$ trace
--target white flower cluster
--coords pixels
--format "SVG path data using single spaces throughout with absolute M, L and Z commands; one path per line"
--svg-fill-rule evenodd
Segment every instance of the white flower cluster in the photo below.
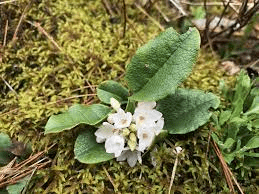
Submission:
M 120 103 L 112 97 L 111 102 L 112 107 L 116 110 L 116 113 L 109 115 L 107 121 L 102 124 L 95 133 L 97 142 L 101 143 L 105 142 L 105 148 L 107 153 L 113 153 L 117 159 L 117 161 L 123 161 L 127 159 L 128 164 L 132 167 L 136 164 L 137 161 L 142 162 L 141 156 L 141 152 L 144 152 L 152 143 L 156 135 L 160 133 L 164 125 L 164 120 L 161 113 L 154 109 L 156 105 L 156 102 L 139 102 L 137 106 L 133 115 L 129 112 L 124 112 L 124 110 L 120 108 Z

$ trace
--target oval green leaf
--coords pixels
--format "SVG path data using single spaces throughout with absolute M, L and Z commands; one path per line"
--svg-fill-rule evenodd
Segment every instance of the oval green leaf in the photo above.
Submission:
M 192 70 L 193 65 L 196 61 L 197 56 L 200 45 L 200 36 L 198 30 L 195 28 L 191 28 L 184 34 L 180 35 L 172 28 L 168 28 L 168 29 L 142 47 L 137 50 L 136 55 L 132 59 L 126 70 L 126 79 L 130 88 L 134 94 L 130 98 L 137 101 L 156 101 L 161 99 L 174 92 L 177 86 L 189 75 Z
M 256 137 L 252 137 L 242 149 L 247 150 L 252 149 L 259 148 L 259 136 L 254 136 Z
M 57 133 L 62 131 L 71 129 L 80 124 L 96 125 L 106 118 L 111 111 L 112 110 L 108 107 L 104 105 L 98 104 L 94 104 L 89 106 L 79 105 L 81 104 L 76 104 L 69 108 L 67 112 L 62 113 L 58 115 L 52 115 L 49 119 L 45 127 L 45 134 L 52 133 Z
M 3 150 L 9 148 L 11 146 L 12 142 L 10 138 L 7 134 L 3 133 L 0 133 L 0 150 Z
M 162 113 L 165 121 L 164 129 L 168 130 L 170 134 L 184 134 L 196 130 L 200 126 L 207 122 L 211 115 L 209 111 L 210 107 L 216 109 L 219 105 L 220 102 L 218 97 L 211 93 L 205 93 L 201 91 L 195 90 L 178 89 L 174 94 L 168 96 L 162 100 L 158 101 L 157 110 Z
M 235 93 L 234 98 L 232 103 L 233 107 L 233 111 L 231 117 L 232 118 L 241 116 L 240 115 L 243 111 L 244 104 L 247 97 L 251 89 L 252 83 L 248 75 L 243 71 L 241 71 L 239 76 L 237 78 L 237 82 L 235 88 Z
M 110 160 L 114 158 L 114 155 L 112 154 L 106 153 L 106 151 L 104 145 L 105 144 L 100 144 L 96 142 L 96 137 L 94 134 L 95 130 L 90 129 L 83 132 L 77 137 L 75 144 L 74 150 L 75 158 L 82 163 L 91 164 L 98 163 Z
M 6 187 L 7 190 L 9 194 L 21 194 L 22 192 L 22 191 L 27 184 L 27 183 L 30 179 L 30 176 L 27 176 L 21 179 L 17 182 L 15 184 L 11 184 Z
M 98 86 L 97 91 L 97 95 L 99 99 L 103 102 L 107 104 L 110 104 L 110 98 L 114 98 L 120 102 L 121 103 L 126 101 L 127 103 L 127 100 L 129 93 L 127 89 L 120 84 L 114 81 L 110 80 L 103 82 Z
M 253 114 L 259 114 L 259 96 L 256 96 L 254 99 L 252 104 L 248 111 L 244 113 L 244 115 L 248 115 L 246 116 Z

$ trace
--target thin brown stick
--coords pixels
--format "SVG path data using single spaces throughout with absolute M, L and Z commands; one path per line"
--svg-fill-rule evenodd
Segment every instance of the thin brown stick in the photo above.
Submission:
M 12 88 L 12 87 L 3 77 L 2 75 L 1 77 L 2 79 L 9 89 L 17 95 L 16 91 Z
M 170 182 L 168 194 L 172 193 L 171 192 L 172 187 L 175 176 L 177 166 L 178 162 L 178 155 L 177 153 L 176 158 L 173 169 Z
M 68 100 L 72 99 L 77 98 L 88 96 L 95 96 L 98 94 L 88 94 L 84 95 L 79 95 L 66 98 L 53 102 L 50 102 L 46 104 L 49 105 L 57 103 Z
M 31 3 L 30 1 L 29 4 L 28 3 L 24 10 L 21 16 L 17 26 L 14 33 L 12 40 L 13 41 L 17 39 L 17 34 L 21 25 L 22 22 L 24 18 L 26 13 L 28 10 Z
M 111 7 L 108 1 L 106 0 L 102 0 L 103 3 L 105 7 L 109 13 L 111 17 L 115 17 L 115 14 L 111 8 Z
M 136 3 L 135 2 L 135 6 L 145 15 L 156 25 L 160 28 L 160 30 L 164 31 L 164 27 L 152 17 L 139 5 Z
M 68 100 L 75 98 L 78 98 L 86 96 L 95 96 L 98 94 L 87 94 L 85 95 L 79 95 L 66 98 L 58 100 L 58 101 L 53 102 L 49 102 L 44 105 L 49 105 L 57 103 Z M 0 118 L 1 117 L 5 115 L 9 114 L 18 110 L 19 110 L 19 108 L 15 108 L 17 109 L 14 109 L 10 111 L 0 114 Z
M 19 175 L 20 176 L 16 176 L 15 178 L 8 179 L 7 181 L 0 183 L 0 188 L 1 188 L 9 184 L 14 184 L 18 182 L 21 178 L 23 178 L 28 175 L 32 173 L 34 169 L 32 169 L 24 173 Z M 50 160 L 40 165 L 37 169 L 41 169 L 42 168 L 51 162 Z
M 234 193 L 235 189 L 234 191 L 234 186 L 232 181 L 231 179 L 230 170 L 225 161 L 222 154 L 221 153 L 216 143 L 212 140 L 212 143 L 214 150 L 218 157 L 222 166 L 223 171 L 228 185 L 231 193 Z
M 8 20 L 6 20 L 5 30 L 3 42 L 3 47 L 7 46 L 6 45 L 7 34 L 8 28 Z
M 0 6 L 2 4 L 11 3 L 16 1 L 18 0 L 10 0 L 8 1 L 0 2 Z
M 184 10 L 179 1 L 174 0 L 170 0 L 171 3 L 180 11 L 183 16 L 187 16 L 188 15 L 186 11 Z
M 29 184 L 28 184 L 30 181 L 35 172 L 36 172 L 37 168 L 38 167 L 35 167 L 32 172 L 28 180 L 27 181 L 27 182 L 22 192 L 22 194 L 25 194 Z
M 209 151 L 209 147 L 211 138 L 211 131 L 209 131 L 208 138 L 207 146 L 205 158 L 207 159 Z
M 15 169 L 16 167 L 16 170 L 19 170 L 26 165 L 30 163 L 36 159 L 42 156 L 42 155 L 46 152 L 42 151 L 38 153 L 29 158 L 14 166 Z
M 18 110 L 19 110 L 19 108 L 15 108 L 17 109 L 14 109 L 10 111 L 0 114 L 0 117 L 5 116 L 3 115 L 9 114 Z
M 227 5 L 226 5 L 223 3 L 224 8 L 222 12 L 219 20 L 216 25 L 211 31 L 210 33 L 213 33 L 216 28 L 218 27 L 224 16 L 229 5 L 231 1 L 232 0 L 228 0 Z
M 184 4 L 186 4 L 194 6 L 201 6 L 205 4 L 203 2 L 199 2 L 195 3 L 197 2 L 192 2 L 181 0 L 180 2 Z M 207 6 L 222 6 L 228 1 L 224 1 L 222 2 L 207 2 Z M 239 6 L 243 4 L 240 2 L 231 2 L 230 5 L 237 5 Z M 252 6 L 255 4 L 253 3 L 248 3 L 248 6 Z
M 94 85 L 93 87 L 87 79 L 86 82 L 90 88 L 93 93 L 95 93 L 95 89 L 97 86 L 94 87 Z
M 4 178 L 6 173 L 11 167 L 12 169 L 12 167 L 14 164 L 17 158 L 16 156 L 12 161 L 9 162 L 6 166 L 1 169 L 0 174 L 0 183 Z
M 44 167 L 52 161 L 47 157 L 40 159 L 48 150 L 52 148 L 55 144 L 52 145 L 44 151 L 39 152 L 18 164 L 15 165 L 7 171 L 1 174 L 5 175 L 3 177 L 1 176 L 0 184 L 0 188 L 5 186 L 9 184 L 13 184 L 17 182 L 22 178 L 28 175 L 29 173 L 32 176 L 35 171 L 35 169 L 40 169 Z M 33 163 L 29 166 L 26 166 L 31 163 Z M 17 159 L 15 158 L 13 161 L 14 161 Z
M 122 0 L 123 4 L 123 19 L 124 17 L 123 26 L 123 39 L 125 37 L 126 33 L 127 19 L 127 13 L 125 0 Z
M 26 22 L 28 23 L 35 27 L 49 39 L 59 51 L 63 51 L 63 50 L 54 39 L 52 36 L 47 33 L 43 27 L 41 27 L 40 23 L 36 22 L 32 22 L 28 21 Z
M 114 187 L 114 191 L 117 192 L 117 188 L 114 183 L 112 178 L 109 174 L 107 170 L 104 166 L 102 166 L 104 171 L 105 171 L 106 174 L 109 180 L 113 186 Z
M 129 25 L 133 30 L 141 42 L 144 43 L 144 41 L 141 36 L 136 29 L 133 23 L 134 22 L 130 22 L 132 21 L 128 18 L 127 19 Z
M 164 19 L 166 22 L 170 22 L 170 20 L 166 15 L 163 11 L 162 13 L 162 11 L 158 5 L 156 4 L 155 3 L 155 7 Z
M 97 87 L 97 85 L 87 85 L 89 86 L 85 86 L 81 88 L 76 88 L 78 89 L 71 90 L 71 92 L 75 92 L 83 89 L 91 88 L 91 90 Z M 87 82 L 88 82 L 88 81 L 87 80 Z
M 233 174 L 229 168 L 227 168 L 228 171 L 232 178 L 239 190 L 241 194 L 244 194 L 244 192 L 243 192 L 241 187 L 237 181 Z

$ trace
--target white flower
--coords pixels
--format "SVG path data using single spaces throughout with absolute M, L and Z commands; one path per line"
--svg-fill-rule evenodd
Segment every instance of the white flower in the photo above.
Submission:
M 126 112 L 126 114 L 120 107 L 117 111 L 117 113 L 112 114 L 107 118 L 108 122 L 113 123 L 114 123 L 114 127 L 117 129 L 120 129 L 125 128 L 130 126 L 132 119 L 132 114 L 130 112 Z
M 110 101 L 111 105 L 113 108 L 114 109 L 117 111 L 120 107 L 120 103 L 114 98 L 111 98 Z
M 178 146 L 178 147 L 175 148 L 177 154 L 179 154 L 182 150 L 182 148 Z
M 139 128 L 137 132 L 137 135 L 139 139 L 139 143 L 138 150 L 143 152 L 146 148 L 150 146 L 153 141 L 155 137 L 155 130 L 154 132 L 153 128 Z
M 117 159 L 117 161 L 123 161 L 127 159 L 127 161 L 130 167 L 134 167 L 137 161 L 139 161 L 139 163 L 142 163 L 141 152 L 136 150 L 134 151 L 128 150 L 128 149 L 127 147 Z
M 133 117 L 134 121 L 136 122 L 137 128 L 145 127 L 149 127 L 154 126 L 156 121 L 157 121 L 162 118 L 162 113 L 152 108 L 154 108 L 156 104 L 155 102 L 140 102 L 142 103 L 138 103 L 138 105 L 136 109 L 135 110 Z
M 114 135 L 110 137 L 105 141 L 105 148 L 107 153 L 114 153 L 116 158 L 117 157 L 120 156 L 124 148 L 125 141 L 123 137 L 119 135 Z
M 156 105 L 156 102 L 154 101 L 150 102 L 139 102 L 137 108 L 148 110 L 152 110 Z
M 113 135 L 114 126 L 107 122 L 104 122 L 95 133 L 97 143 L 103 143 L 105 140 Z
M 164 123 L 164 118 L 160 118 L 155 124 L 153 128 L 153 130 L 154 130 L 156 135 L 158 135 L 161 131 L 163 129 Z

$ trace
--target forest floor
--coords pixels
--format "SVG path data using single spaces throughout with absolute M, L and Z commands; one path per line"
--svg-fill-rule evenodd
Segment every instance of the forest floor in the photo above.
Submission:
M 106 80 L 114 80 L 126 85 L 124 78 L 125 68 L 137 49 L 155 37 L 167 27 L 174 27 L 180 34 L 188 28 L 188 21 L 182 20 L 185 25 L 179 26 L 179 19 L 176 19 L 179 10 L 172 9 L 172 5 L 158 4 L 148 11 L 134 1 L 119 1 L 113 4 L 108 1 L 83 0 L 73 1 L 69 0 L 53 1 L 32 1 L 24 0 L 0 4 L 1 15 L 0 22 L 0 39 L 1 43 L 0 52 L 0 76 L 0 132 L 6 133 L 15 141 L 12 153 L 18 157 L 24 154 L 24 149 L 19 149 L 19 145 L 16 141 L 31 145 L 33 155 L 27 156 L 32 160 L 22 168 L 31 177 L 26 189 L 28 193 L 55 193 L 59 194 L 72 193 L 168 193 L 171 176 L 176 157 L 173 151 L 175 145 L 180 146 L 184 149 L 180 157 L 171 193 L 229 193 L 229 189 L 219 160 L 210 143 L 210 134 L 212 129 L 210 123 L 193 132 L 183 135 L 172 135 L 165 141 L 157 144 L 152 159 L 148 153 L 143 159 L 143 163 L 132 168 L 126 163 L 119 163 L 114 160 L 96 165 L 90 165 L 79 163 L 73 156 L 74 143 L 78 133 L 82 128 L 78 128 L 58 134 L 50 134 L 44 135 L 44 128 L 49 117 L 65 110 L 74 103 L 91 104 L 98 101 L 95 89 L 97 85 Z M 193 88 L 215 93 L 220 97 L 219 84 L 220 80 L 224 80 L 231 88 L 235 81 L 235 75 L 230 75 L 221 65 L 222 53 L 216 52 L 208 46 L 200 50 L 198 60 L 191 75 L 181 87 Z M 245 193 L 259 193 L 259 188 L 257 183 L 258 175 L 256 170 L 251 172 L 248 179 L 239 178 L 238 181 Z M 234 175 L 239 177 L 239 170 L 232 169 Z M 156 165 L 152 165 L 152 160 L 156 160 Z

